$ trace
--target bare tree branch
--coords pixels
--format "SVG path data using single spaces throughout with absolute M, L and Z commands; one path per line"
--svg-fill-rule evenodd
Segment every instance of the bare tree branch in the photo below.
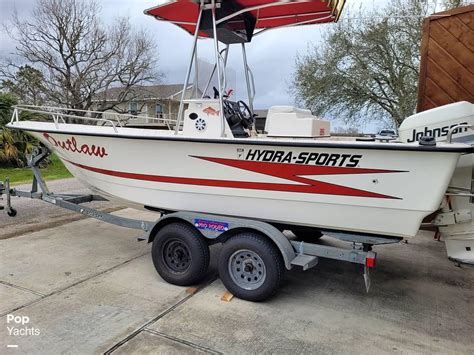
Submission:
M 8 28 L 8 35 L 15 40 L 17 54 L 23 63 L 27 63 L 42 74 L 44 92 L 51 103 L 76 109 L 89 109 L 96 102 L 100 110 L 111 109 L 121 101 L 130 99 L 132 87 L 149 82 L 156 82 L 161 78 L 157 68 L 157 56 L 153 39 L 145 32 L 132 30 L 129 18 L 118 18 L 108 27 L 100 22 L 100 6 L 96 0 L 38 0 L 29 20 L 20 19 L 15 12 Z M 19 68 L 11 63 L 5 63 L 0 70 L 0 74 L 3 78 L 11 80 L 15 75 L 13 71 Z M 122 87 L 118 102 L 107 101 L 106 90 L 113 87 Z

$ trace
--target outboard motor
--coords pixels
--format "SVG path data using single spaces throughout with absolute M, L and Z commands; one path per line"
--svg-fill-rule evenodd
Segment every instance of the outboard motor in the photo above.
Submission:
M 440 235 L 444 238 L 447 250 L 448 257 L 459 262 L 474 264 L 474 224 L 473 220 L 474 208 L 474 177 L 473 173 L 474 167 L 474 154 L 469 154 L 460 157 L 458 164 L 441 205 L 440 210 L 432 222 L 438 228 Z M 431 136 L 438 142 L 446 141 L 452 130 L 452 142 L 469 144 L 474 146 L 474 131 L 468 127 L 474 125 L 474 104 L 467 102 L 458 102 L 422 112 L 406 118 L 399 128 L 399 139 L 403 142 L 420 142 L 424 144 L 427 136 Z

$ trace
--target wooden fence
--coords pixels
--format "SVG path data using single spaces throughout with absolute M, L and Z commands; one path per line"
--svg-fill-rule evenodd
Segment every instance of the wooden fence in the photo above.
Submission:
M 436 14 L 426 19 L 424 23 L 421 50 L 421 60 L 418 99 L 417 111 L 420 112 L 432 108 L 459 101 L 465 101 L 474 102 L 474 4 L 464 7 Z

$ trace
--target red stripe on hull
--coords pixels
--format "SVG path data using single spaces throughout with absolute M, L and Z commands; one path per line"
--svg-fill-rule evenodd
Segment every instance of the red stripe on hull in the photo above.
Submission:
M 303 184 L 302 185 L 294 184 L 239 181 L 180 177 L 156 175 L 123 172 L 87 166 L 69 161 L 68 162 L 77 167 L 100 174 L 123 178 L 146 181 L 190 185 L 231 188 L 287 192 L 348 196 L 359 197 L 393 199 L 399 199 L 399 198 L 382 194 L 304 178 L 293 175 L 296 173 L 307 175 L 319 174 L 323 175 L 336 174 L 357 174 L 398 172 L 392 171 L 373 169 L 340 168 L 332 167 L 308 166 L 302 166 L 294 164 L 285 164 L 267 163 L 216 158 L 196 157 L 205 160 L 272 176 L 282 178 Z M 266 164 L 283 165 L 276 170 L 270 170 Z M 240 162 L 245 162 L 253 164 L 240 164 Z M 261 168 L 258 164 L 264 164 Z M 335 169 L 339 169 L 337 173 Z

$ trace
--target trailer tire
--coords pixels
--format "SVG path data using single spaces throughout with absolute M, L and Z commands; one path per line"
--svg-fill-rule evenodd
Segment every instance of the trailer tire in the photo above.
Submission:
M 312 243 L 320 239 L 323 235 L 321 231 L 310 228 L 301 227 L 301 228 L 296 227 L 291 230 L 292 232 L 296 237 L 298 241 L 309 242 L 307 243 Z
M 210 257 L 209 248 L 202 234 L 189 224 L 177 222 L 169 224 L 160 229 L 153 240 L 152 251 L 152 258 L 155 268 L 160 276 L 166 281 L 172 284 L 182 286 L 190 286 L 200 282 L 206 275 L 208 269 Z
M 282 278 L 285 268 L 282 256 L 278 248 L 267 238 L 259 234 L 252 232 L 243 232 L 232 237 L 223 244 L 218 264 L 218 268 L 220 279 L 229 291 L 234 295 L 239 298 L 250 301 L 262 301 L 274 295 L 278 288 Z

